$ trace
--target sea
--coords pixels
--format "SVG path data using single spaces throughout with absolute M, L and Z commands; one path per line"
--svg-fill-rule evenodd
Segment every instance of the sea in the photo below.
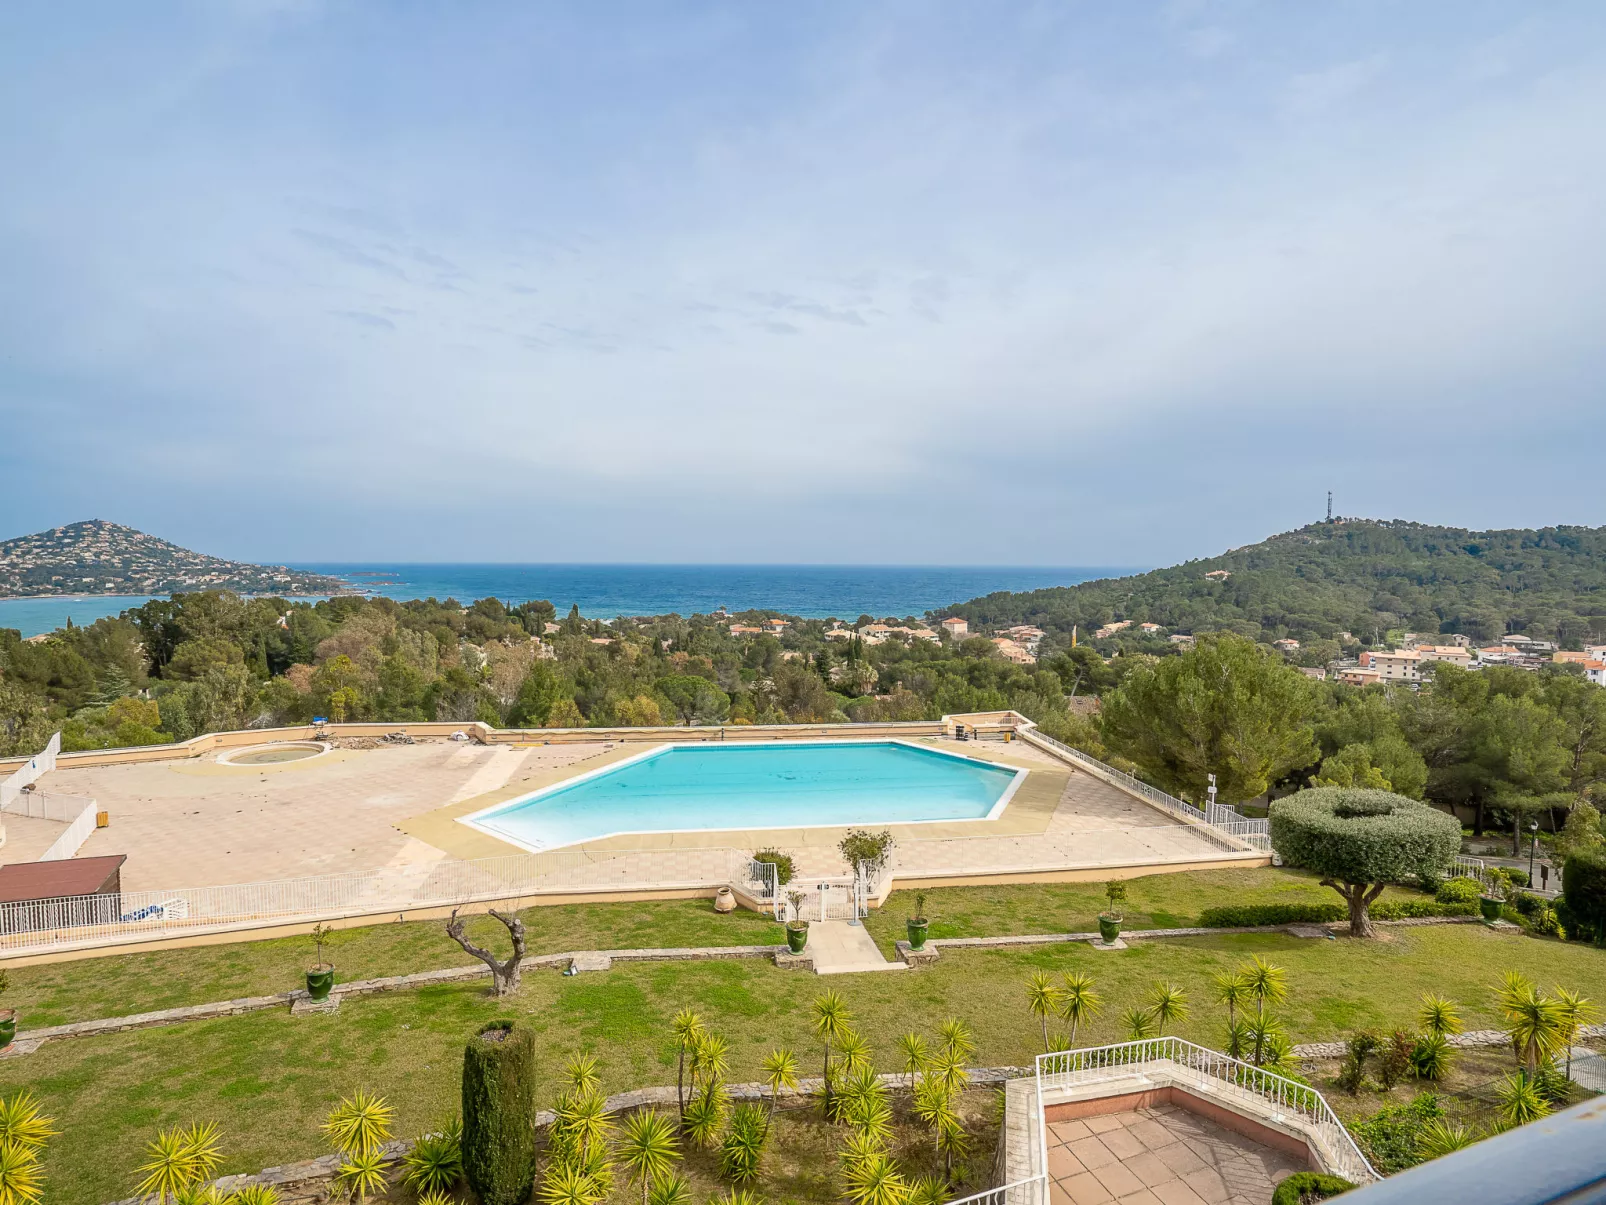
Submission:
M 807 618 L 913 616 L 997 591 L 1026 591 L 1142 572 L 1138 567 L 719 565 L 531 564 L 379 564 L 317 563 L 291 567 L 341 578 L 357 590 L 402 601 L 422 598 L 455 599 L 464 603 L 491 596 L 511 605 L 537 599 L 551 600 L 561 615 L 577 604 L 586 618 L 713 612 L 723 606 L 726 610 L 767 609 Z M 18 628 L 24 637 L 54 631 L 69 620 L 81 626 L 149 601 L 144 595 L 0 600 L 0 628 Z

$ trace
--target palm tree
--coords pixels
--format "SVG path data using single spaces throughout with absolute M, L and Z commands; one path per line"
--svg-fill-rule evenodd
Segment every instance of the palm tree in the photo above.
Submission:
M 1286 971 L 1282 968 L 1268 963 L 1256 955 L 1240 972 L 1244 979 L 1250 995 L 1256 1002 L 1257 1016 L 1263 1017 L 1267 1005 L 1284 1002 L 1287 994 Z
M 780 1091 L 786 1089 L 795 1091 L 799 1084 L 797 1060 L 793 1052 L 785 1048 L 777 1048 L 767 1057 L 762 1065 L 764 1082 L 770 1089 L 769 1111 L 772 1118 Z
M 1070 1043 L 1074 1048 L 1078 1029 L 1081 1023 L 1091 1020 L 1101 1010 L 1101 1001 L 1093 987 L 1093 979 L 1085 973 L 1075 972 L 1065 974 L 1060 1006 L 1061 1016 L 1070 1023 Z
M 975 1042 L 968 1027 L 958 1018 L 950 1018 L 940 1023 L 938 1033 L 944 1052 L 948 1057 L 963 1062 L 975 1053 Z
M 688 1009 L 683 1009 L 675 1015 L 671 1023 L 671 1030 L 677 1046 L 677 1098 L 678 1112 L 683 1120 L 685 1111 L 684 1072 L 688 1051 L 703 1028 L 703 1024 L 699 1016 Z
M 623 1125 L 619 1152 L 632 1181 L 641 1184 L 643 1205 L 647 1205 L 650 1185 L 668 1172 L 679 1156 L 678 1141 L 674 1128 L 666 1118 L 655 1112 L 643 1110 L 631 1115 Z
M 1185 991 L 1179 986 L 1171 983 L 1157 982 L 1154 987 L 1151 1001 L 1150 1010 L 1155 1021 L 1159 1035 L 1164 1036 L 1165 1025 L 1186 1020 L 1189 1014 Z
M 1432 993 L 1422 995 L 1418 1019 L 1423 1030 L 1432 1035 L 1443 1037 L 1462 1032 L 1462 1022 L 1457 1005 L 1452 1001 Z
M 1027 985 L 1027 996 L 1029 1011 L 1041 1021 L 1042 1037 L 1045 1053 L 1049 1049 L 1048 1026 L 1048 1018 L 1057 1012 L 1062 992 L 1047 973 L 1039 971 L 1032 974 Z
M 925 1038 L 917 1032 L 907 1032 L 901 1036 L 898 1043 L 902 1059 L 902 1069 L 907 1076 L 909 1084 L 912 1090 L 915 1076 L 925 1068 L 928 1058 L 928 1050 Z
M 834 990 L 828 990 L 814 1001 L 812 1007 L 814 1030 L 824 1044 L 824 1060 L 823 1071 L 825 1102 L 828 1116 L 830 1109 L 832 1088 L 831 1081 L 831 1046 L 850 1030 L 851 1017 L 841 996 Z
M 1236 1011 L 1239 1006 L 1246 1004 L 1251 997 L 1249 985 L 1242 970 L 1229 973 L 1217 973 L 1212 980 L 1217 1002 L 1226 1006 L 1229 1014 L 1228 1021 L 1229 1031 L 1236 1023 Z
M 1506 1030 L 1514 1052 L 1523 1062 L 1530 1078 L 1536 1073 L 1540 1064 L 1549 1060 L 1561 1044 L 1565 1027 L 1563 1007 L 1559 1001 L 1540 993 L 1534 984 L 1519 973 L 1514 971 L 1507 973 L 1496 997 L 1497 1005 L 1507 1021 Z
M 1557 987 L 1554 994 L 1561 1016 L 1561 1041 L 1566 1047 L 1566 1077 L 1571 1080 L 1572 1047 L 1582 1026 L 1591 1022 L 1599 1014 L 1599 1010 L 1593 1002 L 1573 990 Z

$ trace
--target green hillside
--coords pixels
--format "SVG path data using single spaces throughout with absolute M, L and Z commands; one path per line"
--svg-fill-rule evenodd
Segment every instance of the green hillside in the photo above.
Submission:
M 1606 529 L 1568 526 L 1480 532 L 1401 521 L 1338 519 L 1301 528 L 1218 556 L 1129 577 L 1021 593 L 999 593 L 951 607 L 941 614 L 961 616 L 983 630 L 1027 622 L 1064 635 L 1076 624 L 1083 639 L 1111 620 L 1153 621 L 1176 633 L 1227 629 L 1263 641 L 1288 636 L 1304 641 L 1330 638 L 1345 630 L 1367 644 L 1395 628 L 1423 632 L 1461 632 L 1481 642 L 1512 632 L 1559 640 L 1567 647 L 1606 637 Z M 1219 569 L 1231 576 L 1206 577 Z

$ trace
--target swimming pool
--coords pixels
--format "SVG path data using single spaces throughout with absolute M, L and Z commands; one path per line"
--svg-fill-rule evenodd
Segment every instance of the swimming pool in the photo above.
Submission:
M 464 817 L 461 822 L 529 850 L 543 850 L 616 834 L 873 825 L 990 819 L 1000 813 L 1027 772 L 900 741 L 823 741 L 663 746 L 605 768 Z

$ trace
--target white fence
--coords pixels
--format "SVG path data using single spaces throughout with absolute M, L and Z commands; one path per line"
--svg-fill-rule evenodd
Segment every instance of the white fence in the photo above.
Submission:
M 446 861 L 367 872 L 231 885 L 60 898 L 0 904 L 0 954 L 72 949 L 166 937 L 353 916 L 369 916 L 545 894 L 637 889 L 703 889 L 738 883 L 756 890 L 749 877 L 751 855 L 733 848 L 673 850 L 563 850 L 470 861 Z
M 1036 1057 L 1039 1107 L 1045 1091 L 1068 1089 L 1085 1084 L 1131 1077 L 1152 1069 L 1224 1102 L 1236 1100 L 1270 1107 L 1274 1118 L 1293 1117 L 1314 1135 L 1329 1171 L 1360 1185 L 1380 1178 L 1318 1090 L 1259 1067 L 1172 1036 L 1042 1055 Z
M 56 796 L 48 798 L 52 804 L 64 809 L 76 808 L 76 813 L 68 823 L 68 827 L 39 858 L 38 861 L 66 860 L 74 857 L 87 839 L 95 831 L 97 807 L 94 800 L 80 797 Z

